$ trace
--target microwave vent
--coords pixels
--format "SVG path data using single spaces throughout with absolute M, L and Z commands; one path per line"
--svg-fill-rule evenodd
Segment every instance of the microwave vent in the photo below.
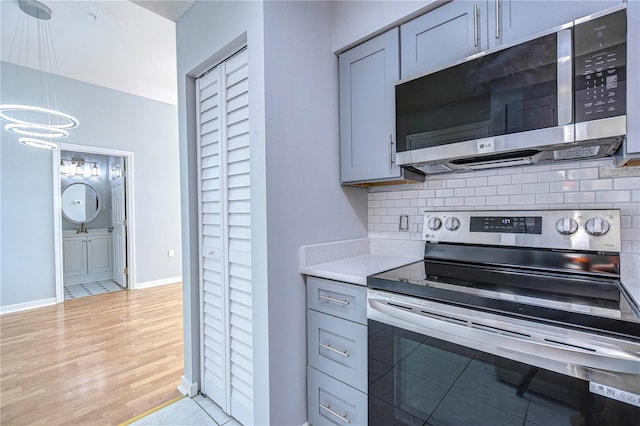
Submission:
M 560 150 L 553 150 L 553 156 L 554 160 L 566 160 L 586 158 L 593 157 L 597 156 L 601 146 L 595 145 L 597 146 L 578 146 Z

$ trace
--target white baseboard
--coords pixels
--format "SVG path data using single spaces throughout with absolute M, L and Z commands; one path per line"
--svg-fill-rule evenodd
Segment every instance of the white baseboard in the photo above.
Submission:
M 0 306 L 0 316 L 8 313 L 17 312 L 25 310 L 48 306 L 56 304 L 56 298 L 44 299 L 4 306 Z
M 198 382 L 193 383 L 189 382 L 183 375 L 181 378 L 181 382 L 177 389 L 183 396 L 193 397 L 198 394 Z
M 158 280 L 144 282 L 140 282 L 135 284 L 135 289 L 141 289 L 171 284 L 182 282 L 182 276 L 177 276 L 179 277 L 174 277 Z

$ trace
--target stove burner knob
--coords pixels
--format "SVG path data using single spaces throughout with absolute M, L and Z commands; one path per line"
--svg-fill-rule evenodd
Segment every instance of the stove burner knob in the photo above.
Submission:
M 457 218 L 453 217 L 450 217 L 446 219 L 445 224 L 446 229 L 450 230 L 451 231 L 456 231 L 460 226 L 460 222 Z
M 578 229 L 578 225 L 577 221 L 569 217 L 564 218 L 560 219 L 556 222 L 556 228 L 559 233 L 563 235 L 571 235 L 575 233 Z
M 441 228 L 442 224 L 442 220 L 437 217 L 432 217 L 428 219 L 427 225 L 429 229 L 435 231 Z
M 601 236 L 606 234 L 610 230 L 610 225 L 608 221 L 599 217 L 595 217 L 590 219 L 586 222 L 585 226 L 587 233 L 593 236 Z

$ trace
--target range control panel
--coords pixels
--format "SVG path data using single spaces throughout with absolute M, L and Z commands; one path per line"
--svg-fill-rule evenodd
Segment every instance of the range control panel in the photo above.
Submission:
M 554 210 L 532 211 L 427 211 L 424 216 L 422 236 L 424 240 L 432 242 L 446 242 L 468 244 L 478 244 L 593 251 L 604 252 L 620 252 L 620 211 L 612 209 L 597 210 Z

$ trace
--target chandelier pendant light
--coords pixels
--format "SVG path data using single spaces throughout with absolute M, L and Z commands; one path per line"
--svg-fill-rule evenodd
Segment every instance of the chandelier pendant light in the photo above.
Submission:
M 60 74 L 48 20 L 52 17 L 52 10 L 36 0 L 18 0 L 18 5 L 21 11 L 25 14 L 17 24 L 14 39 L 14 44 L 20 35 L 20 44 L 29 45 L 29 23 L 34 17 L 37 24 L 36 33 L 38 48 L 38 60 L 37 69 L 41 75 L 39 79 L 41 86 L 37 88 L 43 100 L 43 105 L 39 106 L 26 104 L 0 104 L 0 119 L 10 122 L 4 126 L 5 130 L 20 136 L 18 140 L 22 144 L 38 148 L 49 149 L 57 149 L 57 144 L 52 140 L 69 137 L 68 129 L 73 129 L 79 125 L 78 120 L 70 114 L 57 110 L 57 101 L 54 90 L 49 86 L 49 75 L 55 73 Z M 25 67 L 30 69 L 29 58 L 27 54 Z M 12 54 L 16 45 L 11 45 Z M 21 40 L 26 35 L 27 40 Z M 22 51 L 22 46 L 17 50 Z

